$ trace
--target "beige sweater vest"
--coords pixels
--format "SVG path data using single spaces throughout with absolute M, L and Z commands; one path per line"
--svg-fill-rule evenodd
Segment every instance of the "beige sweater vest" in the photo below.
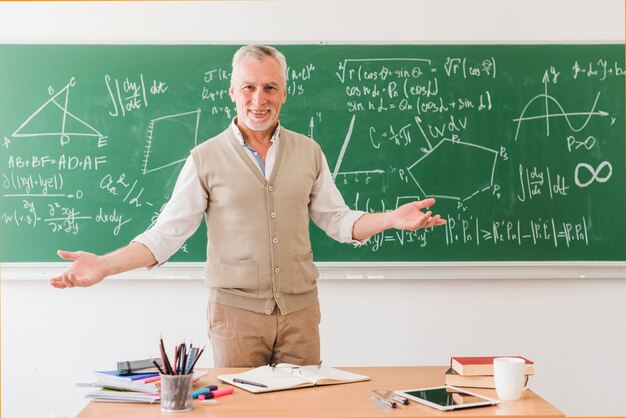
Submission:
M 205 279 L 211 290 L 211 299 L 219 303 L 261 313 L 271 312 L 277 303 L 282 315 L 311 306 L 317 301 L 317 286 L 318 271 L 313 263 L 309 232 L 309 206 L 311 190 L 322 168 L 322 154 L 318 143 L 302 135 L 280 128 L 280 144 L 271 176 L 268 182 L 229 127 L 224 132 L 194 148 L 191 153 L 195 163 L 202 186 L 209 196 L 205 217 L 208 237 Z

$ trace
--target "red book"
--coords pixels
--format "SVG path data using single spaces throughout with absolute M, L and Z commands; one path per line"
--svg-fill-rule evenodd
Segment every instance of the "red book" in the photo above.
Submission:
M 482 356 L 480 357 L 451 357 L 451 365 L 452 369 L 462 376 L 493 375 L 493 360 L 497 357 L 517 357 L 525 360 L 527 366 L 526 369 L 526 374 L 533 374 L 534 370 L 532 366 L 534 363 L 526 358 L 519 356 Z

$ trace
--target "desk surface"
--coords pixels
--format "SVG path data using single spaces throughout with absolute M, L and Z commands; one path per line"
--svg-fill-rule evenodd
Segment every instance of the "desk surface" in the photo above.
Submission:
M 203 405 L 195 399 L 193 411 L 167 415 L 180 417 L 243 418 L 271 417 L 276 418 L 345 418 L 451 416 L 563 416 L 565 415 L 530 390 L 525 392 L 519 401 L 505 401 L 496 406 L 473 408 L 449 412 L 444 412 L 415 403 L 389 411 L 381 411 L 369 399 L 372 389 L 393 390 L 442 385 L 447 367 L 352 367 L 343 369 L 370 376 L 370 381 L 339 385 L 322 386 L 261 394 L 255 394 L 236 388 L 234 394 L 218 398 L 218 404 L 214 406 Z M 92 403 L 84 408 L 77 418 L 106 418 L 120 416 L 127 418 L 141 418 L 162 417 L 159 405 Z M 239 372 L 247 369 L 208 369 L 208 375 L 202 378 L 200 385 L 217 384 L 226 385 L 217 381 L 216 375 Z M 471 389 L 473 391 L 497 398 L 494 390 Z

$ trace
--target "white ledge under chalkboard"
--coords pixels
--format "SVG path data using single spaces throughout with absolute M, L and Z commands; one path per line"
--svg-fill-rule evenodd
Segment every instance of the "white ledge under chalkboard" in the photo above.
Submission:
M 591 279 L 626 278 L 626 262 L 573 262 L 444 262 L 400 263 L 326 262 L 316 263 L 322 280 L 419 280 L 442 279 L 448 280 L 461 279 L 477 280 L 486 279 Z M 202 280 L 203 263 L 196 262 L 180 263 L 167 263 L 156 269 L 139 269 L 110 277 L 114 280 Z M 9 280 L 46 280 L 60 274 L 68 268 L 69 263 L 1 263 L 0 268 L 0 279 L 4 281 Z

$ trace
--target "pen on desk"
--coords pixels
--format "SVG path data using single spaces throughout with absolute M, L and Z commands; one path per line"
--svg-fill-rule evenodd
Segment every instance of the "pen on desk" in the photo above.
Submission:
M 260 383 L 250 381 L 242 379 L 236 378 L 235 379 L 234 377 L 233 382 L 238 383 L 250 385 L 265 388 L 267 388 L 267 385 Z
M 381 399 L 382 402 L 386 405 L 392 408 L 397 408 L 398 406 L 396 402 L 392 402 L 388 400 L 384 399 Z
M 409 405 L 410 403 L 409 399 L 398 395 L 393 395 L 391 398 L 405 405 Z

